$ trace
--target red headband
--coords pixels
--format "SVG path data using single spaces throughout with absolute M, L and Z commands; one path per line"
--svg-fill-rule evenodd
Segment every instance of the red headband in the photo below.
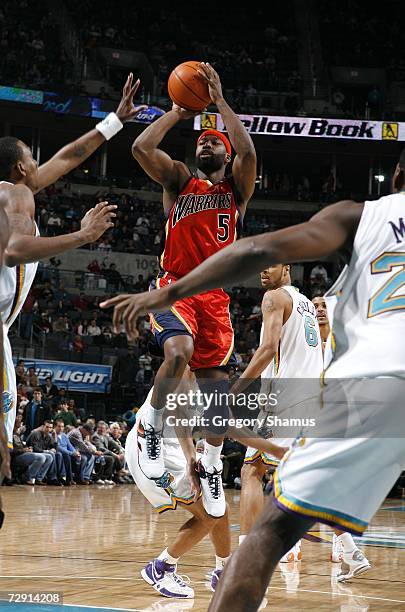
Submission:
M 225 134 L 221 132 L 214 129 L 208 129 L 201 133 L 197 140 L 197 144 L 198 144 L 201 138 L 205 136 L 212 135 L 220 139 L 223 143 L 225 147 L 228 154 L 231 155 L 231 145 L 229 140 L 225 135 Z

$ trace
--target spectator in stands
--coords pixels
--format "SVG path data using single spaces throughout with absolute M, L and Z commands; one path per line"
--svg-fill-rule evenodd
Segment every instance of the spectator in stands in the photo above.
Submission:
M 20 360 L 17 362 L 16 371 L 15 369 L 16 375 L 16 379 L 17 385 L 22 384 L 26 385 L 28 381 L 27 378 L 27 374 L 24 362 L 24 360 Z
M 28 377 L 27 375 L 28 382 L 28 386 L 32 389 L 39 387 L 39 380 L 36 374 L 35 369 L 34 367 L 29 367 L 28 370 Z
M 321 282 L 326 285 L 328 280 L 328 276 L 326 268 L 320 263 L 318 262 L 312 269 L 310 275 L 310 279 L 313 284 L 319 282 L 317 283 Z
M 104 275 L 107 281 L 108 286 L 106 290 L 117 291 L 123 287 L 123 282 L 121 274 L 117 271 L 115 263 L 111 263 L 108 269 L 105 271 Z
M 87 322 L 84 320 L 80 319 L 75 327 L 75 331 L 77 335 L 82 336 L 86 336 L 87 334 Z
M 26 439 L 33 430 L 43 425 L 46 420 L 51 420 L 52 416 L 50 408 L 42 401 L 42 393 L 40 388 L 35 388 L 33 394 L 33 399 L 27 405 L 25 411 Z
M 65 471 L 63 461 L 62 454 L 57 451 L 57 442 L 52 438 L 53 424 L 52 420 L 45 420 L 44 424 L 30 432 L 26 441 L 28 446 L 32 447 L 34 453 L 45 453 L 49 455 L 52 461 L 47 472 L 47 483 L 56 486 L 63 486 L 61 481 Z
M 125 441 L 128 430 L 125 422 L 119 423 L 114 421 L 109 428 L 109 435 L 114 442 L 115 446 L 115 451 L 120 462 L 121 467 L 115 477 L 115 481 L 121 484 L 130 483 L 134 482 L 129 472 L 125 467 Z
M 55 419 L 54 430 L 58 451 L 62 454 L 66 475 L 63 485 L 70 486 L 71 484 L 75 484 L 73 474 L 78 472 L 80 475 L 82 459 L 80 453 L 71 443 L 68 437 L 64 432 L 65 425 L 63 419 Z
M 47 235 L 49 236 L 53 236 L 58 235 L 61 233 L 62 225 L 62 220 L 60 216 L 52 210 L 51 213 L 48 219 L 47 226 Z
M 83 292 L 81 292 L 78 297 L 74 302 L 73 304 L 75 309 L 80 311 L 80 312 L 84 311 L 84 312 L 88 310 L 89 303 L 88 300 Z
M 52 404 L 54 408 L 58 405 L 61 400 L 67 400 L 67 396 L 66 389 L 63 387 L 59 387 L 58 390 L 56 397 L 53 399 Z
M 94 448 L 90 441 L 90 437 L 93 433 L 93 429 L 90 425 L 84 424 L 68 432 L 68 438 L 73 447 L 78 451 L 83 459 L 81 462 L 78 484 L 89 485 L 90 483 L 95 462 L 98 452 L 94 452 Z
M 43 332 L 46 334 L 51 333 L 52 333 L 53 330 L 52 325 L 47 312 L 43 312 L 41 315 L 41 318 L 37 324 L 38 328 Z
M 35 484 L 44 484 L 43 481 L 51 465 L 53 460 L 51 455 L 47 453 L 34 452 L 32 447 L 26 445 L 21 436 L 21 425 L 16 419 L 13 435 L 13 448 L 11 451 L 11 466 L 13 475 L 15 476 L 16 469 L 24 469 L 24 474 L 22 478 L 22 484 L 34 485 Z
M 92 319 L 89 324 L 87 328 L 87 335 L 92 336 L 96 336 L 101 335 L 101 330 L 98 324 L 97 323 L 96 319 Z
M 112 481 L 112 473 L 114 462 L 113 458 L 106 455 L 95 447 L 90 440 L 95 429 L 88 423 L 85 424 L 69 432 L 68 436 L 73 446 L 83 454 L 87 453 L 89 455 L 94 457 L 94 465 L 96 472 L 95 480 L 96 484 L 104 484 L 108 481 Z
M 93 274 L 101 276 L 102 271 L 101 270 L 100 266 L 97 259 L 93 259 L 87 267 L 87 270 Z M 80 294 L 83 295 L 85 294 Z
M 82 354 L 84 351 L 85 347 L 81 336 L 77 334 L 74 337 L 72 345 L 72 349 L 74 353 L 78 353 Z
M 41 300 L 48 301 L 53 301 L 55 297 L 53 289 L 50 281 L 46 281 L 40 295 Z
M 68 401 L 69 411 L 73 412 L 73 414 L 75 414 L 77 418 L 84 422 L 86 415 L 85 410 L 82 408 L 77 407 L 76 404 L 75 399 L 71 398 Z
M 20 409 L 24 410 L 26 406 L 29 402 L 30 401 L 27 396 L 27 389 L 26 385 L 22 384 L 19 384 L 17 388 L 17 408 Z
M 98 243 L 97 250 L 104 253 L 107 253 L 111 252 L 112 248 L 110 242 L 108 238 L 102 238 L 100 242 Z
M 59 315 L 57 319 L 53 324 L 53 332 L 56 333 L 61 333 L 69 331 L 69 325 L 64 316 L 63 315 Z
M 73 411 L 69 409 L 69 407 L 67 399 L 62 399 L 58 401 L 57 409 L 57 413 L 55 416 L 55 421 L 61 421 L 64 423 L 65 427 L 70 426 L 77 427 L 77 419 Z
M 53 384 L 52 379 L 49 375 L 45 380 L 45 384 L 41 385 L 40 388 L 42 392 L 44 402 L 51 402 L 57 395 L 58 394 L 58 390 L 57 386 Z
M 23 339 L 28 340 L 31 338 L 32 328 L 33 326 L 34 314 L 38 307 L 38 303 L 36 299 L 35 295 L 32 289 L 31 289 L 26 299 L 22 308 L 21 315 L 20 334 Z
M 102 452 L 106 460 L 106 463 L 111 464 L 105 469 L 104 476 L 104 484 L 114 484 L 113 477 L 115 474 L 121 470 L 124 464 L 121 460 L 122 458 L 119 454 L 119 447 L 107 433 L 107 423 L 100 421 L 97 423 L 96 430 L 92 437 L 92 442 L 98 450 Z M 111 469 L 111 476 L 109 479 L 108 476 Z

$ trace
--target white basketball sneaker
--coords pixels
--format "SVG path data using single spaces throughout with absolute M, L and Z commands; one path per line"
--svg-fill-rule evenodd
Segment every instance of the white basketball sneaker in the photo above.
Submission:
M 138 461 L 140 468 L 147 478 L 155 480 L 160 479 L 163 475 L 165 471 L 162 448 L 162 431 L 156 431 L 154 427 L 147 423 L 143 423 L 141 419 L 138 425 L 137 431 L 138 451 Z
M 203 504 L 204 508 L 208 514 L 216 518 L 224 516 L 226 509 L 226 502 L 222 482 L 222 462 L 220 461 L 216 466 L 204 467 L 201 461 L 198 461 L 198 471 L 200 479 Z
M 301 546 L 301 540 L 299 540 L 288 552 L 284 554 L 284 556 L 280 559 L 280 563 L 286 563 L 291 562 L 298 561 L 302 559 Z
M 190 599 L 194 598 L 194 591 L 181 576 L 176 573 L 176 565 L 169 564 L 166 562 L 158 559 L 154 559 L 145 566 L 141 572 L 142 578 L 164 597 L 173 598 Z
M 332 548 L 330 560 L 334 563 L 341 563 L 343 560 L 343 546 L 341 541 L 335 533 L 333 535 Z
M 354 578 L 366 572 L 371 568 L 370 564 L 368 560 L 362 552 L 362 551 L 357 548 L 351 553 L 344 553 L 342 562 L 341 571 L 337 578 L 337 582 L 344 582 L 349 581 Z

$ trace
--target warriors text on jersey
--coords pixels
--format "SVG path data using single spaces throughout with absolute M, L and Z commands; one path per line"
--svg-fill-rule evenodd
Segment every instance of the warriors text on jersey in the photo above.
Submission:
M 177 277 L 185 275 L 204 261 L 209 257 L 236 240 L 242 221 L 238 207 L 236 191 L 232 177 L 226 178 L 213 185 L 210 181 L 191 176 L 179 195 L 170 211 L 165 230 L 164 244 L 160 258 L 160 265 L 162 269 Z

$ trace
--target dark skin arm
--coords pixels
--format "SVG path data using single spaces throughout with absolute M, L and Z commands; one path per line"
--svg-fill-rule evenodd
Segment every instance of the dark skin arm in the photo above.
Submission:
M 176 300 L 226 285 L 235 284 L 256 274 L 271 264 L 320 260 L 346 245 L 351 247 L 363 209 L 363 204 L 347 200 L 329 206 L 315 215 L 308 222 L 271 233 L 267 233 L 243 239 L 221 250 L 181 279 L 162 289 L 136 295 L 121 295 L 102 303 L 101 308 L 115 307 L 113 321 L 116 329 L 122 320 L 130 337 L 135 332 L 137 317 L 148 312 L 164 310 L 171 306 Z
M 212 66 L 208 63 L 200 63 L 199 73 L 207 82 L 211 99 L 216 106 L 225 124 L 231 144 L 236 153 L 232 168 L 232 175 L 239 193 L 242 199 L 240 204 L 243 213 L 254 191 L 257 172 L 256 163 L 256 154 L 253 142 L 249 134 L 238 117 L 224 99 L 222 92 L 221 82 L 219 76 Z
M 265 369 L 272 361 L 277 351 L 284 322 L 289 318 L 292 308 L 292 302 L 291 298 L 287 292 L 281 288 L 271 291 L 267 291 L 263 297 L 262 303 L 263 323 L 263 337 L 260 345 L 255 352 L 247 367 L 232 387 L 231 392 L 236 395 L 240 393 L 249 386 L 251 382 L 260 376 Z
M 165 152 L 158 147 L 166 134 L 182 119 L 187 119 L 192 117 L 196 114 L 182 109 L 174 104 L 172 110 L 168 112 L 150 125 L 137 137 L 132 146 L 132 152 L 133 156 L 138 162 L 149 177 L 163 187 L 163 203 L 165 212 L 168 213 L 182 186 L 187 180 L 190 175 L 190 172 L 184 163 L 173 159 Z
M 115 216 L 116 205 L 110 205 L 106 202 L 99 203 L 83 217 L 80 230 L 69 234 L 53 237 L 43 237 L 35 236 L 34 213 L 35 209 L 34 198 L 30 189 L 22 184 L 1 189 L 0 200 L 6 202 L 6 207 L 11 233 L 9 241 L 4 254 L 4 264 L 10 267 L 20 264 L 34 262 L 59 254 L 97 240 L 102 234 L 113 226 L 112 220 Z
M 93 129 L 76 140 L 68 144 L 60 150 L 49 160 L 38 168 L 38 183 L 34 194 L 57 181 L 60 177 L 65 175 L 77 167 L 84 161 L 106 141 L 104 137 L 98 130 Z M 133 99 L 140 83 L 139 79 L 133 84 L 133 75 L 131 72 L 124 86 L 122 98 L 116 112 L 117 117 L 124 123 L 133 119 L 138 112 L 145 108 L 145 105 L 134 107 L 133 103 Z
M 0 445 L 1 467 L 1 475 L 11 479 L 10 460 L 10 454 L 8 449 L 7 438 L 4 426 L 3 393 L 3 376 L 0 376 Z M 9 236 L 9 226 L 8 219 L 3 207 L 3 205 L 0 201 L 0 265 L 3 265 L 4 253 L 7 247 Z M 3 372 L 4 366 L 3 339 L 3 325 L 0 325 L 0 372 Z

